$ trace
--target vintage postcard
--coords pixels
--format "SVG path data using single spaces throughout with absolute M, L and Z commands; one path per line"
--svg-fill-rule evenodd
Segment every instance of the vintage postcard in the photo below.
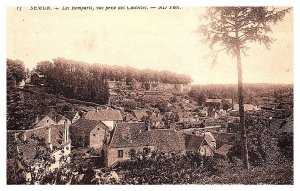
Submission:
M 192 6 L 24 6 L 7 8 L 6 108 L 6 184 L 59 185 L 191 185 L 294 185 L 294 84 L 293 80 L 294 44 L 294 7 L 248 6 L 191 7 Z

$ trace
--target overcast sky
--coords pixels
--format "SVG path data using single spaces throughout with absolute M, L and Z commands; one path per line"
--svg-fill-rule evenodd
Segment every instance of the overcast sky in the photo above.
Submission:
M 200 18 L 204 8 L 183 8 L 179 10 L 140 10 L 130 11 L 126 10 L 118 11 L 64 11 L 60 10 L 42 11 L 32 11 L 23 7 L 23 11 L 18 11 L 14 8 L 9 8 L 7 15 L 7 58 L 22 60 L 28 68 L 32 69 L 38 61 L 49 60 L 58 57 L 91 63 L 98 63 L 112 65 L 132 66 L 138 68 L 150 68 L 158 70 L 168 70 L 188 74 L 194 79 L 194 83 L 199 84 L 230 83 L 237 83 L 236 63 L 235 59 L 225 54 L 221 54 L 216 65 L 212 67 L 210 60 L 206 56 L 209 52 L 207 46 L 200 42 L 200 36 L 195 32 L 201 23 Z M 248 57 L 242 57 L 244 83 L 293 83 L 293 14 L 289 14 L 281 23 L 273 27 L 272 36 L 278 40 L 272 44 L 271 49 L 267 50 L 261 45 L 251 45 L 251 49 L 247 51 Z

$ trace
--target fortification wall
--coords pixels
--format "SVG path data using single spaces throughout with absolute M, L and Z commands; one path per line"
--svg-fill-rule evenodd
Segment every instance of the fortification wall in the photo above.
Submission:
M 189 84 L 177 84 L 159 83 L 149 83 L 150 85 L 149 90 L 165 91 L 173 93 L 187 93 L 190 91 L 191 87 Z M 124 89 L 128 88 L 128 85 L 126 85 L 126 82 L 122 81 L 108 81 L 108 85 L 110 89 Z M 136 87 L 140 88 L 145 87 L 145 82 L 136 82 L 135 87 Z

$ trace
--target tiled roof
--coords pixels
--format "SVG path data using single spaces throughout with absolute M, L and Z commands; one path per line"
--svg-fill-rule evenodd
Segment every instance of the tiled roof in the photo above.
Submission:
M 143 116 L 144 118 L 144 116 L 147 117 L 148 115 L 146 111 L 147 110 L 134 110 L 133 112 L 134 116 L 138 119 L 136 120 L 141 120 Z
M 177 114 L 179 118 L 192 118 L 193 116 L 192 112 L 178 112 Z
M 271 121 L 270 126 L 275 129 L 277 130 L 285 124 L 285 119 L 283 119 L 273 118 Z
M 180 139 L 180 138 L 175 130 L 163 129 L 159 130 L 150 130 L 149 132 L 151 135 L 152 140 L 155 146 L 160 150 L 164 152 L 181 152 L 185 150 L 185 145 L 182 139 Z
M 216 142 L 215 138 L 213 137 L 212 133 L 208 132 L 205 132 L 205 133 L 204 137 L 207 143 L 210 144 L 212 142 Z
M 71 111 L 67 111 L 69 112 L 65 112 L 64 115 L 65 117 L 71 121 L 72 121 L 77 114 L 79 112 Z
M 90 131 L 98 125 L 102 128 L 105 129 L 109 128 L 108 127 L 100 121 L 94 120 L 92 120 L 80 118 L 77 121 L 70 125 L 70 132 L 71 134 L 79 136 L 80 135 L 87 135 L 85 134 L 90 133 Z
M 226 156 L 227 155 L 229 151 L 233 146 L 228 144 L 225 144 L 223 145 L 218 149 L 215 151 L 215 153 L 221 155 Z
M 55 116 L 55 122 L 58 122 L 65 118 L 63 115 L 59 115 L 59 114 Z
M 85 118 L 88 119 L 93 120 L 110 121 L 122 121 L 123 119 L 121 112 L 118 110 L 100 110 L 98 111 L 89 111 L 85 114 Z
M 289 133 L 293 133 L 293 119 L 292 118 L 288 118 L 286 123 L 279 128 L 279 132 Z
M 214 133 L 212 133 L 212 134 L 216 141 L 217 145 L 217 147 L 221 147 L 223 144 L 228 143 L 231 141 L 232 138 L 233 140 L 234 134 L 230 133 L 218 132 Z
M 39 77 L 39 78 L 43 78 L 44 76 L 44 75 L 37 72 L 34 72 L 31 76 L 35 75 Z
M 32 128 L 33 126 L 33 130 L 34 129 L 38 127 L 40 127 L 48 125 L 55 124 L 55 122 L 52 118 L 47 115 L 40 115 L 42 116 L 38 116 L 32 121 L 34 121 L 33 124 Z
M 197 152 L 200 148 L 200 146 L 204 143 L 205 139 L 204 141 L 204 136 L 199 136 L 187 134 L 184 135 L 185 139 L 185 142 L 186 150 Z
M 160 150 L 164 152 L 180 152 L 185 150 L 184 143 L 177 134 L 175 130 L 151 130 L 147 131 L 144 123 L 118 123 L 116 127 L 110 143 L 109 148 L 124 148 L 128 147 L 149 146 L 156 146 Z
M 149 131 L 146 131 L 146 127 L 144 123 L 118 123 L 115 128 L 113 136 L 109 146 L 111 148 L 115 148 L 134 147 L 141 146 L 152 145 L 151 135 L 150 137 Z
M 44 142 L 48 142 L 48 132 L 47 128 L 49 127 L 46 126 L 44 126 L 40 128 L 36 128 L 29 131 L 26 131 L 26 137 L 28 138 L 32 136 L 37 137 L 43 138 L 46 141 Z
M 53 148 L 55 148 L 53 147 L 59 148 L 63 142 L 64 138 L 63 136 L 64 130 L 64 126 L 63 124 L 61 125 L 52 125 L 50 126 L 51 130 L 51 141 Z

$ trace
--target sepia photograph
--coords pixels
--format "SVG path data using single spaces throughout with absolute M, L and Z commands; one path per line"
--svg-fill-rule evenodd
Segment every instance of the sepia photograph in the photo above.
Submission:
M 6 8 L 6 151 L 6 185 L 294 185 L 294 8 L 289 6 L 145 6 L 12 6 Z

